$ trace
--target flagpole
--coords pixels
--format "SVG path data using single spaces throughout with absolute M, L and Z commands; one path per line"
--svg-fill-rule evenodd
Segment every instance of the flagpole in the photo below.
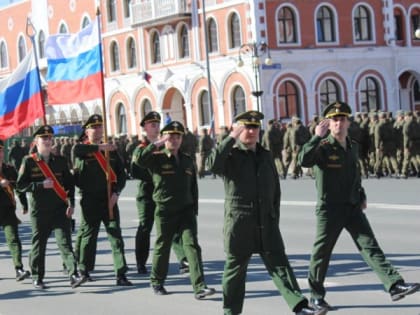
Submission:
M 41 77 L 39 71 L 39 66 L 38 57 L 35 40 L 36 32 L 36 30 L 34 26 L 29 17 L 27 17 L 26 30 L 26 35 L 30 38 L 32 45 L 34 53 L 35 62 L 37 70 L 36 73 L 37 73 L 39 88 L 41 92 L 41 102 L 43 109 L 43 116 L 42 121 L 43 119 L 43 125 L 47 125 L 46 116 L 46 111 L 43 92 L 41 81 Z M 32 30 L 32 36 L 30 33 L 29 26 Z
M 102 106 L 103 127 L 104 133 L 104 143 L 108 143 L 107 122 L 106 110 L 105 97 L 105 89 L 103 65 L 102 52 L 101 24 L 100 23 L 100 9 L 98 5 L 97 9 L 96 16 L 98 26 L 99 46 L 99 56 L 101 79 Z M 108 203 L 109 219 L 114 221 L 114 213 L 113 208 L 110 204 L 111 194 L 110 168 L 110 155 L 108 150 L 105 151 L 106 167 L 107 193 L 108 199 Z

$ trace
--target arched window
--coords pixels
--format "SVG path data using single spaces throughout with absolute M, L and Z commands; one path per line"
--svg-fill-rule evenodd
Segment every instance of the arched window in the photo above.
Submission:
M 277 19 L 278 20 L 278 24 L 279 44 L 296 43 L 297 41 L 297 37 L 296 20 L 295 15 L 292 9 L 288 7 L 284 7 L 280 9 Z
M 279 113 L 280 119 L 286 118 L 290 118 L 294 116 L 300 117 L 300 110 L 299 112 L 300 104 L 298 90 L 297 86 L 290 80 L 284 82 L 279 86 L 278 95 Z
M 109 23 L 117 21 L 116 20 L 116 1 L 114 0 L 108 0 L 107 3 L 107 18 Z
M 117 106 L 117 132 L 120 134 L 126 134 L 127 132 L 127 119 L 124 105 L 122 103 L 118 103 Z
M 328 79 L 323 82 L 322 83 L 320 87 L 320 101 L 322 110 L 325 106 L 326 106 L 335 101 L 340 100 L 341 100 L 341 94 L 339 90 L 338 86 L 336 82 L 330 79 Z
M 83 19 L 82 24 L 82 29 L 83 29 L 89 25 L 90 23 L 90 22 L 89 18 L 85 16 Z
M 380 92 L 379 85 L 376 79 L 372 77 L 366 77 L 361 80 L 359 91 L 360 89 L 361 105 L 361 111 L 369 112 L 373 110 L 375 111 L 381 109 L 381 105 Z
M 127 55 L 127 60 L 128 68 L 135 68 L 137 65 L 137 61 L 136 44 L 133 38 L 130 37 L 127 42 L 127 49 L 126 47 Z
M 396 10 L 394 13 L 394 17 L 395 33 L 395 39 L 398 41 L 402 41 L 403 39 L 404 28 L 403 23 L 403 14 L 400 10 Z
M 144 99 L 141 109 L 142 117 L 143 117 L 148 113 L 151 111 L 152 111 L 152 107 L 151 103 L 147 98 L 145 101 Z
M 420 29 L 420 9 L 418 8 L 414 8 L 411 14 L 411 30 L 412 38 L 416 40 L 420 40 L 420 39 L 415 36 L 415 33 L 417 29 Z
M 114 42 L 112 42 L 110 51 L 111 61 L 111 71 L 119 71 L 120 69 L 119 53 L 119 49 L 117 44 L 114 40 Z
M 371 23 L 372 23 L 370 14 L 368 10 L 365 6 L 361 5 L 359 5 L 356 9 L 354 19 L 354 26 L 355 40 L 358 41 L 368 41 L 372 40 L 372 28 Z
M 130 16 L 130 6 L 131 0 L 124 0 L 123 4 L 124 8 L 123 6 L 124 14 L 124 18 L 129 18 Z
M 151 37 L 151 60 L 153 64 L 161 62 L 160 42 L 159 34 L 157 32 L 153 32 L 152 36 Z
M 209 46 L 208 48 L 210 53 L 212 52 L 216 52 L 218 51 L 218 47 L 217 28 L 216 24 L 213 18 L 209 18 L 207 24 L 207 33 Z
M 187 25 L 182 25 L 182 26 L 179 32 L 179 37 L 178 41 L 179 45 L 179 57 L 181 58 L 185 58 L 189 57 L 189 45 L 188 30 L 186 26 Z
M 42 30 L 39 32 L 38 39 L 38 52 L 39 58 L 44 58 L 45 56 L 45 35 L 43 31 Z
M 316 19 L 317 37 L 318 42 L 335 42 L 336 38 L 334 24 L 334 17 L 333 12 L 327 6 L 323 6 L 318 10 Z
M 18 58 L 19 62 L 23 60 L 26 55 L 26 44 L 24 39 L 23 36 L 20 36 L 18 42 Z
M 63 23 L 61 23 L 59 29 L 59 33 L 62 34 L 67 34 L 68 32 L 67 26 Z
M 239 114 L 246 111 L 246 102 L 244 90 L 240 86 L 236 86 L 233 90 L 232 97 L 232 101 L 233 109 L 232 113 L 234 117 Z
M 0 44 L 0 68 L 7 68 L 8 66 L 8 58 L 7 49 L 6 45 L 4 41 L 3 40 Z
M 209 95 L 208 91 L 203 91 L 200 96 L 199 100 L 200 118 L 200 124 L 203 125 L 209 125 L 210 123 L 210 119 L 211 115 L 210 114 L 210 110 Z
M 241 35 L 240 20 L 238 14 L 234 13 L 230 15 L 229 28 L 229 48 L 239 48 L 241 45 Z

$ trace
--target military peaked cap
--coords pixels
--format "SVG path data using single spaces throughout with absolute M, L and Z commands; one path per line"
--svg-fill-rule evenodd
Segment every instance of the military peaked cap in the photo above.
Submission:
M 33 133 L 33 137 L 34 137 L 41 136 L 39 137 L 46 136 L 52 136 L 54 135 L 54 131 L 52 127 L 48 125 L 44 125 L 40 127 Z
M 103 120 L 102 116 L 98 114 L 93 114 L 95 115 L 91 115 L 82 127 L 83 129 L 87 129 L 92 127 L 95 126 L 103 125 Z
M 140 126 L 144 127 L 145 123 L 150 122 L 159 122 L 160 124 L 161 118 L 160 114 L 155 111 L 149 111 L 151 112 L 147 113 L 141 121 L 140 124 Z
M 162 134 L 179 134 L 183 135 L 184 133 L 184 127 L 180 122 L 176 121 L 172 121 L 163 128 L 160 132 Z
M 323 112 L 323 116 L 328 119 L 329 118 L 337 116 L 345 116 L 347 117 L 351 115 L 351 107 L 347 104 L 343 102 L 339 101 L 335 101 L 327 106 L 324 110 Z
M 259 126 L 261 125 L 261 121 L 264 117 L 264 116 L 261 112 L 253 110 L 251 110 L 237 115 L 234 119 L 235 122 L 245 125 L 250 125 Z

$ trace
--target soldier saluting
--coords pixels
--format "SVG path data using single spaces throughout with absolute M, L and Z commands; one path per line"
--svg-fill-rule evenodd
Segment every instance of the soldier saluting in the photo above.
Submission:
M 208 159 L 208 164 L 212 172 L 223 177 L 225 189 L 224 245 L 226 254 L 226 258 L 223 276 L 223 306 L 225 315 L 239 315 L 242 311 L 245 292 L 246 271 L 251 257 L 254 253 L 258 253 L 261 257 L 276 286 L 294 313 L 301 315 L 319 315 L 327 313 L 326 309 L 316 310 L 308 306 L 308 301 L 302 294 L 288 260 L 279 227 L 280 207 L 280 185 L 277 171 L 271 153 L 258 143 L 261 121 L 264 117 L 262 113 L 252 110 L 237 115 L 230 135 L 221 142 L 213 151 Z

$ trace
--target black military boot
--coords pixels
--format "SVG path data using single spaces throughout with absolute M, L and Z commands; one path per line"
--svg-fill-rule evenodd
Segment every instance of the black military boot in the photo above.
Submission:
M 414 293 L 420 289 L 420 284 L 418 283 L 411 284 L 407 284 L 403 282 L 399 282 L 399 283 L 394 284 L 391 288 L 389 292 L 391 296 L 392 301 L 397 301 L 403 298 L 407 295 L 413 294 Z
M 116 281 L 116 285 L 119 286 L 132 286 L 133 284 L 127 279 L 125 275 L 121 275 L 117 277 Z
M 22 268 L 17 268 L 16 271 L 16 281 L 21 281 L 29 277 L 30 276 L 30 272 L 28 271 L 26 271 Z

